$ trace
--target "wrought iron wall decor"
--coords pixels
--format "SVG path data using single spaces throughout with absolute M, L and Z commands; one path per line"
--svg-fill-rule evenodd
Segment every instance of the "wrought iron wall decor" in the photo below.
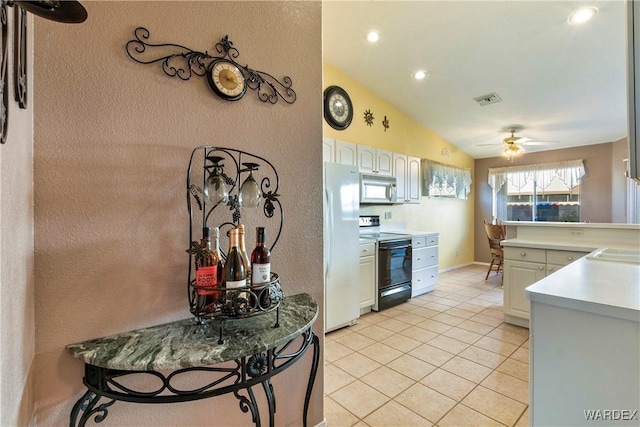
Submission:
M 189 217 L 189 263 L 187 287 L 190 311 L 201 324 L 208 319 L 223 319 L 248 317 L 265 313 L 276 309 L 283 297 L 278 275 L 273 273 L 269 284 L 253 286 L 248 279 L 246 287 L 229 289 L 219 288 L 204 289 L 216 293 L 212 300 L 202 301 L 197 292 L 195 278 L 195 261 L 201 246 L 199 232 L 205 227 L 216 226 L 220 229 L 222 257 L 226 259 L 225 249 L 229 247 L 224 240 L 229 229 L 238 227 L 241 221 L 246 225 L 266 226 L 268 234 L 272 253 L 281 235 L 283 222 L 283 212 L 279 197 L 279 178 L 275 167 L 266 159 L 240 150 L 210 146 L 201 146 L 193 150 L 187 171 L 187 205 Z M 214 212 L 219 223 L 211 224 Z M 269 221 L 272 225 L 267 227 L 264 221 Z M 219 341 L 223 340 L 221 329 Z M 207 287 L 199 286 L 200 290 Z M 249 211 L 252 215 L 245 215 Z M 261 211 L 261 215 L 255 214 Z
M 0 144 L 5 144 L 7 139 L 9 108 L 8 98 L 9 90 L 7 70 L 9 50 L 8 41 L 8 6 L 15 6 L 14 11 L 14 82 L 15 100 L 21 109 L 27 109 L 27 11 L 49 20 L 66 23 L 80 23 L 85 21 L 88 15 L 85 8 L 78 2 L 74 0 L 32 0 L 28 1 L 0 0 L 0 89 L 2 93 L 2 100 L 0 104 Z
M 207 77 L 208 84 L 215 94 L 225 100 L 234 101 L 241 99 L 244 95 L 247 88 L 256 91 L 258 99 L 263 102 L 274 104 L 280 99 L 289 104 L 293 104 L 296 99 L 296 94 L 292 87 L 292 79 L 288 76 L 283 77 L 282 81 L 265 72 L 252 69 L 247 65 L 242 65 L 236 61 L 240 54 L 227 35 L 214 45 L 215 53 L 195 51 L 184 46 L 171 43 L 152 44 L 147 41 L 151 34 L 145 27 L 137 27 L 134 32 L 135 39 L 128 41 L 126 45 L 126 52 L 132 60 L 142 64 L 161 63 L 162 70 L 168 77 L 177 77 L 182 80 L 189 80 L 192 76 Z M 151 56 L 145 60 L 145 54 L 148 50 L 160 51 L 159 56 Z
M 21 109 L 26 109 L 27 105 L 27 13 L 22 7 L 16 7 L 14 17 L 14 76 L 14 89 L 15 100 Z

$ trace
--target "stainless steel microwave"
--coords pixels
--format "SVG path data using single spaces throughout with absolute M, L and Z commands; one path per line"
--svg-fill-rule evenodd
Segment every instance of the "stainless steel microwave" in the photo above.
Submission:
M 396 179 L 395 177 L 391 177 L 365 174 L 360 174 L 360 203 L 365 204 L 391 204 L 396 203 L 397 194 Z

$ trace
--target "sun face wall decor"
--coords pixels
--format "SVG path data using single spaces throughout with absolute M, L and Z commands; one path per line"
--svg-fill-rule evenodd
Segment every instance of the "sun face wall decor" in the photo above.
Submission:
M 192 76 L 207 77 L 207 81 L 212 91 L 220 98 L 227 101 L 236 101 L 242 99 L 248 89 L 256 91 L 258 99 L 263 102 L 274 104 L 280 99 L 289 104 L 293 104 L 296 99 L 296 93 L 292 88 L 292 79 L 286 76 L 280 81 L 268 73 L 240 65 L 236 60 L 240 54 L 231 41 L 227 35 L 214 45 L 217 55 L 206 52 L 195 51 L 181 45 L 169 43 L 157 44 L 147 43 L 151 33 L 144 27 L 138 27 L 134 32 L 135 38 L 126 43 L 126 52 L 133 61 L 143 64 L 161 63 L 162 70 L 168 77 L 177 77 L 183 80 L 189 80 Z M 147 51 L 153 51 L 155 47 L 162 52 L 173 51 L 169 54 L 157 57 L 150 56 Z

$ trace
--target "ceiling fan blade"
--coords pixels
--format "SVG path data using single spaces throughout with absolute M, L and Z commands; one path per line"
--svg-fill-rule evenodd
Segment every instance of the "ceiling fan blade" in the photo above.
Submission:
M 529 146 L 544 146 L 553 145 L 558 143 L 558 141 L 542 141 L 532 140 L 530 141 L 521 143 L 524 145 Z

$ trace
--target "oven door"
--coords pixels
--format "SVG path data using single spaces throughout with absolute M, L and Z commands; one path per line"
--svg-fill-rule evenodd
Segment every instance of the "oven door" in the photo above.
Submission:
M 378 289 L 380 290 L 403 283 L 411 282 L 412 278 L 412 252 L 410 239 L 401 241 L 385 242 L 379 242 L 378 259 Z

